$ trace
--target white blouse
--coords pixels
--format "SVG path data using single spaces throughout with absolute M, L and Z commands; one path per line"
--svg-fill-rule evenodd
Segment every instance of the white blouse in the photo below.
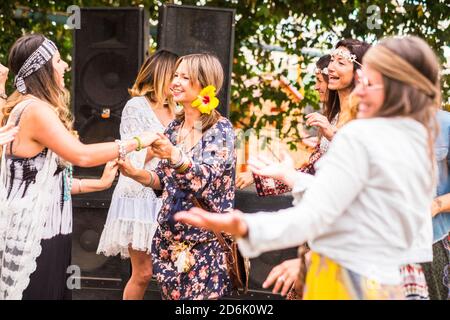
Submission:
M 309 180 L 307 189 L 300 201 L 294 201 L 294 207 L 270 213 L 246 214 L 244 218 L 249 228 L 249 236 L 238 240 L 243 255 L 253 257 L 267 251 L 296 246 L 308 241 L 312 250 L 333 259 L 342 266 L 382 284 L 400 284 L 399 266 L 406 263 L 432 261 L 432 231 L 430 207 L 435 187 L 432 178 L 432 164 L 428 150 L 426 129 L 418 122 L 409 118 L 396 117 L 354 120 L 338 131 L 332 142 L 329 150 L 317 163 L 317 175 Z M 305 182 L 300 180 L 293 189 L 294 197 L 303 192 Z

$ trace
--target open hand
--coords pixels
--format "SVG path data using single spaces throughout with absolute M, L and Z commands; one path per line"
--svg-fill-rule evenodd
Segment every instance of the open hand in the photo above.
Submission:
M 335 133 L 336 129 L 334 126 L 332 126 L 326 117 L 319 113 L 316 112 L 306 115 L 306 125 L 309 126 L 314 126 L 318 127 L 322 135 L 325 136 L 330 142 L 333 137 Z
M 118 169 L 120 170 L 121 174 L 127 177 L 133 178 L 136 174 L 136 168 L 132 165 L 130 160 L 129 158 L 125 158 L 125 160 L 117 159 Z
M 297 279 L 300 268 L 301 262 L 300 257 L 295 259 L 287 260 L 273 268 L 266 279 L 263 284 L 263 288 L 267 288 L 274 285 L 272 293 L 277 293 L 281 291 L 281 295 L 284 296 L 288 293 Z
M 245 188 L 253 183 L 254 183 L 253 173 L 250 171 L 246 171 L 248 172 L 244 172 L 240 173 L 236 180 L 236 187 L 240 189 L 244 189 Z
M 182 211 L 174 215 L 175 220 L 201 228 L 208 229 L 217 232 L 225 232 L 238 237 L 243 237 L 247 235 L 248 229 L 246 224 L 242 217 L 242 213 L 240 211 L 236 210 L 230 213 L 224 213 L 220 214 L 207 212 L 207 211 L 197 207 L 193 207 L 188 211 Z
M 158 133 L 158 139 L 153 143 L 151 147 L 153 152 L 153 155 L 161 159 L 171 159 L 175 157 L 177 155 L 174 155 L 176 149 L 175 148 L 171 142 L 164 134 Z
M 262 176 L 266 177 L 270 177 L 279 180 L 283 180 L 285 175 L 295 170 L 295 165 L 293 160 L 287 151 L 282 150 L 280 159 L 280 163 L 263 156 L 254 157 L 250 157 L 248 162 L 250 170 L 256 174 Z
M 117 161 L 118 160 L 115 160 L 107 162 L 104 168 L 103 173 L 101 178 L 102 184 L 105 188 L 107 188 L 111 187 L 114 180 L 117 174 L 119 167 Z

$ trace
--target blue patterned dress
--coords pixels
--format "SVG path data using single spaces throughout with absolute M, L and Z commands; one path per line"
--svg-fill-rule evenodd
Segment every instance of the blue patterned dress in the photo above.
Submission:
M 172 215 L 181 210 L 187 210 L 193 207 L 192 197 L 196 197 L 211 212 L 222 212 L 232 209 L 234 205 L 235 189 L 234 179 L 235 175 L 236 156 L 234 147 L 235 137 L 232 126 L 228 119 L 221 117 L 219 121 L 206 131 L 201 139 L 187 154 L 192 160 L 192 167 L 182 174 L 177 173 L 169 166 L 169 160 L 161 160 L 155 171 L 163 185 L 163 204 L 158 219 L 159 225 L 153 239 L 152 247 L 153 271 L 161 288 L 163 299 L 215 299 L 231 293 L 231 283 L 227 271 L 224 252 L 213 233 L 205 230 L 181 223 L 175 223 Z M 177 257 L 177 249 L 182 242 L 188 245 L 195 261 L 192 267 L 186 272 L 179 272 L 176 265 Z M 166 129 L 165 134 L 175 146 L 181 122 L 175 119 Z

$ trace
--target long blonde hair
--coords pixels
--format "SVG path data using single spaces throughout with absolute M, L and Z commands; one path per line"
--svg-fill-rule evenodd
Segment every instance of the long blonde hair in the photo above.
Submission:
M 146 96 L 150 99 L 150 101 L 162 104 L 167 103 L 172 110 L 174 109 L 175 105 L 171 96 L 167 96 L 165 91 L 172 79 L 175 69 L 175 65 L 178 58 L 178 55 L 170 51 L 161 49 L 157 51 L 148 58 L 146 60 L 140 69 L 135 82 L 131 89 L 128 90 L 131 97 Z
M 383 77 L 384 94 L 385 98 L 383 104 L 375 116 L 388 117 L 405 116 L 410 117 L 421 123 L 426 128 L 428 136 L 428 151 L 433 167 L 435 163 L 434 146 L 434 140 L 438 133 L 439 127 L 436 118 L 436 112 L 439 108 L 441 103 L 440 96 L 440 67 L 437 56 L 425 41 L 415 36 L 387 38 L 371 49 L 363 60 L 368 65 L 381 73 Z M 435 179 L 435 170 L 432 170 L 433 182 Z M 416 79 L 422 77 L 423 83 Z M 415 73 L 417 77 L 411 74 Z
M 72 132 L 73 121 L 69 107 L 69 94 L 67 90 L 59 86 L 55 74 L 52 63 L 52 58 L 39 69 L 24 79 L 27 90 L 27 94 L 34 96 L 48 103 L 54 110 L 65 127 Z M 9 69 L 16 75 L 28 57 L 42 44 L 45 38 L 42 34 L 32 34 L 23 36 L 17 40 L 12 47 L 9 54 Z M 6 104 L 2 110 L 3 117 L 2 124 L 6 124 L 8 118 L 15 106 L 27 97 L 16 90 L 8 97 Z
M 186 65 L 188 74 L 192 85 L 198 84 L 199 86 L 203 88 L 209 85 L 213 85 L 216 89 L 216 93 L 219 92 L 223 84 L 223 78 L 224 78 L 222 65 L 216 56 L 208 53 L 201 53 L 199 54 L 192 54 L 180 57 L 176 64 L 176 69 L 184 61 Z M 200 120 L 202 123 L 202 132 L 208 129 L 212 126 L 220 119 L 221 115 L 217 110 L 213 110 L 210 114 L 201 114 Z M 176 114 L 176 119 L 182 121 L 184 120 L 184 110 L 182 110 Z

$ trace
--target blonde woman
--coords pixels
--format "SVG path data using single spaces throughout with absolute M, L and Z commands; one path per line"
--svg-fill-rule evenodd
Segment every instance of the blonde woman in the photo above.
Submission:
M 131 258 L 132 274 L 124 290 L 123 299 L 142 299 L 152 275 L 152 263 L 150 255 L 152 237 L 157 226 L 156 219 L 162 203 L 153 190 L 121 174 L 113 194 L 106 222 L 101 236 L 97 253 L 112 256 L 120 254 L 122 258 Z M 141 68 L 135 83 L 130 91 L 132 97 L 123 109 L 120 129 L 121 139 L 129 139 L 145 131 L 157 133 L 163 133 L 168 124 L 174 119 L 174 102 L 169 96 L 169 86 L 174 72 L 177 55 L 165 50 L 159 50 L 147 59 Z M 129 160 L 135 168 L 147 170 L 154 170 L 159 160 L 153 156 L 150 148 L 129 153 Z
M 114 178 L 116 165 L 112 163 L 108 164 L 104 178 L 100 180 L 84 180 L 72 179 L 72 164 L 84 167 L 96 166 L 125 155 L 139 146 L 148 147 L 155 139 L 155 135 L 146 133 L 130 140 L 87 145 L 80 142 L 72 132 L 69 109 L 65 101 L 64 74 L 68 66 L 61 58 L 56 45 L 50 40 L 39 34 L 25 35 L 18 39 L 10 50 L 9 67 L 14 74 L 16 91 L 10 96 L 3 110 L 3 122 L 18 125 L 20 129 L 14 141 L 5 147 L 2 156 L 0 178 L 0 258 L 0 299 L 61 299 L 70 298 L 70 291 L 67 286 L 68 268 L 71 263 L 72 206 L 70 193 L 81 193 L 105 189 Z
M 154 171 L 140 170 L 134 168 L 127 163 L 121 163 L 121 172 L 154 189 L 163 189 L 163 204 L 158 219 L 159 225 L 154 237 L 152 246 L 153 268 L 164 299 L 217 299 L 230 293 L 232 288 L 227 270 L 224 251 L 214 233 L 184 224 L 174 222 L 173 216 L 177 211 L 190 209 L 197 203 L 214 212 L 223 212 L 232 209 L 235 189 L 234 181 L 235 169 L 234 131 L 230 122 L 216 111 L 218 101 L 214 94 L 222 88 L 223 72 L 219 59 L 209 54 L 195 54 L 182 57 L 178 60 L 174 77 L 171 85 L 174 101 L 182 105 L 183 109 L 168 127 L 163 135 L 153 145 L 152 149 L 156 156 L 162 159 Z
M 432 241 L 430 206 L 434 193 L 436 176 L 433 153 L 433 142 L 436 130 L 435 113 L 440 103 L 439 68 L 437 57 L 426 42 L 416 37 L 387 38 L 370 49 L 363 58 L 363 69 L 359 72 L 355 92 L 360 99 L 357 120 L 353 120 L 337 132 L 328 151 L 318 163 L 317 174 L 303 196 L 293 207 L 276 212 L 245 215 L 237 212 L 224 215 L 210 214 L 198 208 L 178 214 L 175 219 L 195 226 L 228 232 L 240 238 L 239 243 L 244 255 L 252 257 L 266 251 L 290 247 L 308 240 L 312 251 L 311 261 L 306 278 L 304 299 L 404 299 L 400 266 L 408 263 L 430 261 L 432 257 L 431 245 Z M 297 174 L 293 170 L 279 171 L 282 176 L 291 177 L 296 193 Z M 265 164 L 275 170 L 281 164 Z M 285 279 L 279 278 L 278 282 L 283 283 Z

